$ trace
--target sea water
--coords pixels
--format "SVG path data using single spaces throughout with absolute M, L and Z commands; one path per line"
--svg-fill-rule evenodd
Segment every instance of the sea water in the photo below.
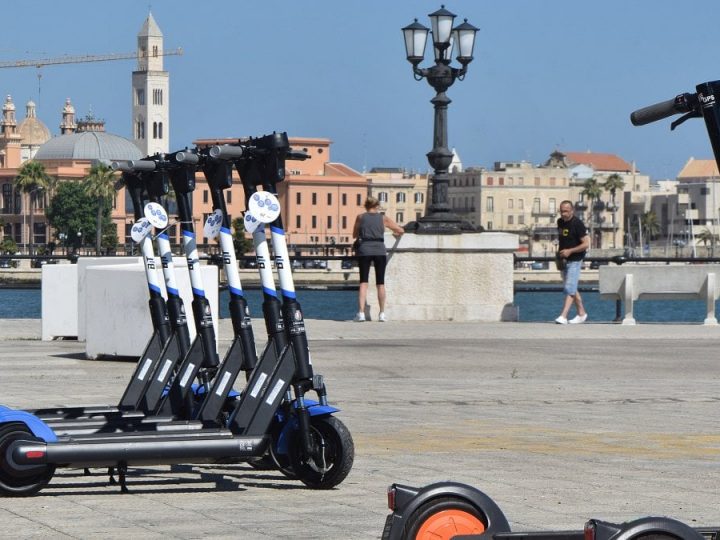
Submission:
M 357 309 L 357 290 L 322 290 L 310 289 L 297 291 L 297 298 L 301 305 L 306 318 L 329 320 L 351 320 Z M 663 322 L 684 323 L 702 323 L 705 317 L 705 302 L 700 300 L 646 301 L 635 302 L 635 319 L 640 323 L 659 323 Z M 515 304 L 519 309 L 520 322 L 552 322 L 559 313 L 563 303 L 563 294 L 557 290 L 541 288 L 527 292 L 516 292 L 514 299 Z M 0 289 L 0 319 L 11 318 L 41 318 L 41 295 L 39 289 Z M 582 293 L 585 306 L 589 314 L 588 322 L 610 322 L 616 318 L 616 301 L 602 299 L 596 291 Z M 262 317 L 262 294 L 260 290 L 251 289 L 245 291 L 252 317 Z M 220 318 L 229 318 L 227 291 L 220 291 Z M 389 298 L 387 313 L 392 317 L 392 298 Z M 572 310 L 570 316 L 575 316 Z

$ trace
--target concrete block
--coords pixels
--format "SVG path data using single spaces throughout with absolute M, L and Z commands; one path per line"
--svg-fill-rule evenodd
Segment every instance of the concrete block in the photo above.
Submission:
M 488 321 L 517 320 L 517 310 L 513 303 L 513 252 L 518 248 L 518 235 L 503 233 L 474 233 L 454 235 L 431 235 L 405 234 L 399 240 L 387 232 L 385 242 L 390 252 L 386 273 L 387 315 L 391 320 L 425 320 Z M 376 319 L 379 311 L 373 270 L 371 269 L 368 291 L 368 302 L 371 306 L 371 317 Z
M 55 265 L 43 265 L 41 272 L 41 337 L 42 341 L 48 341 L 61 337 L 76 337 L 78 333 L 78 288 L 77 265 L 71 264 L 59 264 Z
M 133 265 L 105 266 L 88 267 L 86 271 L 86 293 L 85 297 L 86 327 L 86 354 L 89 359 L 101 356 L 127 356 L 136 357 L 140 355 L 152 333 L 152 325 L 148 308 L 148 291 L 143 264 L 139 262 Z M 192 313 L 192 291 L 185 258 L 174 258 L 177 275 L 178 289 L 185 305 L 191 336 L 195 337 L 195 328 Z M 210 302 L 217 338 L 218 326 L 218 267 L 209 265 L 200 267 L 206 296 Z M 157 266 L 162 267 L 158 258 Z

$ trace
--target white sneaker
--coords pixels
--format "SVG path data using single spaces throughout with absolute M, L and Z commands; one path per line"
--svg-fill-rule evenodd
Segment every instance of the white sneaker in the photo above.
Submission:
M 378 317 L 378 321 L 381 322 L 387 322 L 388 319 L 387 318 L 384 312 L 380 312 Z
M 587 319 L 587 313 L 581 316 L 577 315 L 572 319 L 569 321 L 569 324 L 580 324 L 584 323 Z
M 365 314 L 362 312 L 358 312 L 355 317 L 354 320 L 356 322 L 364 322 L 366 321 Z
M 569 324 L 567 318 L 562 316 L 558 316 L 555 320 L 555 323 L 563 325 Z

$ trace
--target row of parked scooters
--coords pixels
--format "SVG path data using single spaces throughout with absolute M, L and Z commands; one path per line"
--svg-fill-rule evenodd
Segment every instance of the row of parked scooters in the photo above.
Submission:
M 153 155 L 141 160 L 111 163 L 121 174 L 134 207 L 136 222 L 132 229 L 133 239 L 139 244 L 145 266 L 153 333 L 117 406 L 55 407 L 24 411 L 0 406 L 0 493 L 7 496 L 35 495 L 49 483 L 57 467 L 109 469 L 111 484 L 117 471 L 121 491 L 127 491 L 126 472 L 131 466 L 188 463 L 246 461 L 256 468 L 273 468 L 315 489 L 329 489 L 343 482 L 352 467 L 355 452 L 351 435 L 328 402 L 323 377 L 313 371 L 301 307 L 296 297 L 285 236 L 276 195 L 276 184 L 284 179 L 286 159 L 307 159 L 304 153 L 291 151 L 286 133 L 277 133 L 232 144 Z M 205 175 L 215 209 L 204 225 L 205 236 L 218 238 L 230 295 L 229 307 L 234 337 L 222 360 L 217 351 L 215 329 L 200 270 L 190 203 L 197 170 Z M 263 292 L 262 308 L 268 342 L 258 357 L 249 310 L 240 281 L 223 189 L 231 188 L 233 167 L 240 174 L 248 209 L 243 220 L 247 231 L 252 233 Z M 193 296 L 191 309 L 197 336 L 191 341 L 184 304 L 179 293 L 169 238 L 164 231 L 171 223 L 160 202 L 173 186 Z M 155 263 L 155 246 L 161 259 L 166 298 Z M 244 372 L 244 390 L 234 391 L 240 372 Z M 269 224 L 273 254 L 269 248 L 266 233 Z M 277 271 L 277 288 L 271 262 Z M 312 391 L 317 399 L 305 397 Z

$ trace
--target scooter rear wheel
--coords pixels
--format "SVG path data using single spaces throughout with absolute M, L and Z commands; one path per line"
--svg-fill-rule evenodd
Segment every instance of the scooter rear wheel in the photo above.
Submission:
M 54 474 L 55 466 L 45 465 L 30 468 L 22 472 L 12 469 L 7 464 L 5 454 L 12 442 L 20 440 L 25 441 L 38 441 L 39 439 L 32 435 L 26 426 L 20 423 L 10 423 L 0 427 L 0 494 L 7 496 L 20 497 L 34 495 L 48 484 Z
M 419 507 L 408 520 L 406 527 L 407 534 L 405 538 L 416 540 L 446 540 L 459 535 L 481 534 L 486 531 L 487 525 L 485 516 L 474 506 L 462 499 L 450 497 L 444 497 L 431 500 Z
M 315 489 L 329 489 L 341 483 L 349 473 L 352 467 L 354 459 L 354 445 L 350 432 L 340 420 L 332 416 L 326 417 L 312 417 L 310 433 L 313 449 L 312 453 L 306 460 L 303 456 L 302 442 L 298 429 L 292 434 L 289 443 L 289 456 L 292 467 L 298 479 L 308 486 Z

